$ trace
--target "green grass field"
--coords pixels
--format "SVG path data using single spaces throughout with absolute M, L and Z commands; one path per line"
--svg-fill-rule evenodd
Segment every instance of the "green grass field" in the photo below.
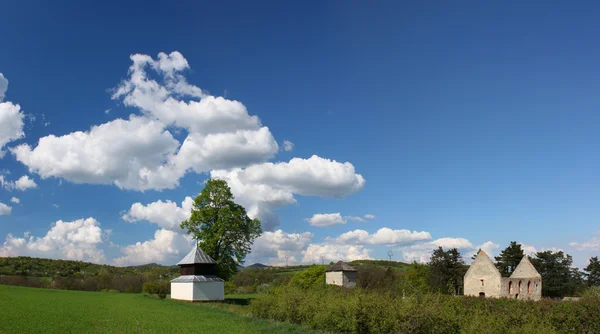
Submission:
M 191 332 L 214 333 L 317 333 L 303 327 L 247 317 L 232 313 L 225 309 L 230 306 L 240 308 L 244 306 L 215 303 L 188 303 L 170 300 L 156 299 L 139 294 L 71 291 L 20 287 L 0 285 L 0 333 L 174 333 L 187 333 Z M 237 300 L 252 298 L 251 294 L 232 298 Z

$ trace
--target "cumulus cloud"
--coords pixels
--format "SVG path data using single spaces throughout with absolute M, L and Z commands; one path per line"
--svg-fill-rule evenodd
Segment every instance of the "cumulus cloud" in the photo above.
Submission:
M 371 214 L 366 214 L 365 213 L 364 218 L 369 219 L 375 219 L 376 217 L 375 215 Z
M 334 160 L 324 159 L 315 155 L 308 159 L 295 158 L 287 162 L 257 164 L 245 169 L 219 170 L 212 170 L 210 177 L 227 181 L 237 202 L 244 206 L 252 218 L 259 218 L 263 224 L 263 229 L 270 231 L 274 230 L 279 224 L 279 219 L 272 211 L 287 205 L 296 203 L 295 194 L 301 195 L 342 198 L 359 190 L 364 186 L 365 181 L 360 174 L 356 174 L 353 166 L 349 163 L 339 163 Z
M 420 232 L 403 229 L 401 230 L 394 230 L 384 227 L 372 234 L 368 233 L 367 231 L 358 229 L 344 233 L 335 238 L 329 238 L 327 239 L 339 244 L 366 245 L 385 245 L 404 246 L 413 244 L 420 242 L 431 240 L 431 236 L 429 232 L 422 231 Z
M 293 150 L 294 144 L 294 143 L 288 140 L 284 140 L 283 145 L 284 151 L 288 152 Z
M 279 229 L 272 232 L 265 232 L 253 242 L 251 251 L 245 263 L 251 264 L 257 262 L 266 263 L 272 265 L 286 265 L 286 259 L 288 264 L 295 264 L 301 261 L 302 252 L 306 249 L 312 238 L 312 233 L 308 232 L 298 233 L 288 233 Z
M 122 216 L 125 221 L 133 223 L 144 220 L 157 225 L 162 228 L 176 232 L 181 232 L 180 226 L 181 222 L 185 221 L 190 217 L 194 202 L 192 198 L 188 196 L 184 200 L 179 207 L 175 202 L 168 200 L 164 202 L 161 200 L 144 205 L 138 202 L 133 204 L 130 208 L 127 213 Z
M 480 245 L 474 245 L 468 240 L 464 238 L 453 238 L 445 237 L 443 238 L 439 238 L 429 242 L 413 245 L 409 247 L 404 247 L 400 249 L 402 257 L 405 261 L 410 262 L 415 261 L 424 263 L 429 261 L 433 251 L 439 247 L 441 247 L 445 250 L 456 248 L 460 251 L 464 260 L 469 260 L 480 248 L 493 257 L 493 250 L 500 247 L 499 245 L 492 242 L 488 241 Z
M 124 255 L 113 260 L 115 265 L 122 266 L 137 265 L 153 263 L 157 263 L 165 265 L 174 265 L 193 248 L 194 242 L 190 236 L 184 235 L 165 229 L 161 229 L 156 231 L 153 239 L 142 242 L 138 242 L 134 244 L 123 247 L 119 250 Z
M 343 245 L 326 243 L 324 244 L 312 244 L 307 247 L 307 249 L 302 252 L 303 257 L 302 260 L 303 263 L 319 263 L 322 261 L 326 263 L 331 262 L 336 262 L 340 260 L 345 261 L 351 261 L 363 259 L 372 259 L 371 255 L 372 251 L 361 245 Z
M 104 250 L 98 248 L 110 232 L 101 230 L 99 221 L 91 217 L 86 219 L 81 219 L 70 222 L 58 221 L 51 227 L 44 237 L 39 237 L 29 236 L 27 232 L 23 238 L 16 237 L 9 233 L 5 242 L 0 247 L 0 256 L 17 256 L 21 255 L 48 258 L 61 258 L 71 260 L 89 261 L 99 263 L 105 262 Z
M 0 102 L 0 150 L 9 143 L 24 137 L 24 133 L 23 129 L 24 123 L 23 121 L 25 116 L 20 110 L 20 106 L 7 102 Z
M 10 202 L 17 204 L 21 203 L 20 202 L 20 199 L 15 197 L 12 197 L 10 200 Z
M 177 51 L 168 55 L 161 52 L 156 60 L 149 56 L 136 54 L 131 56 L 132 64 L 129 70 L 129 76 L 115 90 L 112 98 L 122 100 L 125 105 L 137 108 L 142 115 L 131 115 L 128 120 L 118 119 L 93 127 L 88 131 L 78 131 L 58 137 L 51 135 L 39 139 L 37 146 L 21 145 L 11 150 L 18 160 L 43 178 L 58 177 L 77 183 L 114 184 L 120 188 L 144 191 L 151 189 L 157 190 L 174 188 L 185 173 L 190 170 L 200 173 L 215 169 L 228 169 L 263 162 L 273 157 L 278 150 L 278 145 L 267 127 L 262 126 L 258 117 L 249 115 L 247 109 L 242 103 L 208 95 L 199 88 L 188 83 L 181 72 L 189 67 L 186 59 Z M 181 143 L 170 134 L 169 129 L 188 131 L 187 135 Z M 158 81 L 149 78 L 149 71 L 158 76 Z
M 3 100 L 8 87 L 8 81 L 1 72 L 0 74 L 0 101 L 2 101 Z
M 322 227 L 335 225 L 340 224 L 345 224 L 346 222 L 342 217 L 340 213 L 332 213 L 330 214 L 315 214 L 310 218 L 305 219 L 310 225 L 318 227 Z
M 20 191 L 24 191 L 30 189 L 37 188 L 37 185 L 33 179 L 26 175 L 21 176 L 17 181 L 9 181 L 5 180 L 4 175 L 0 175 L 0 186 L 10 191 L 15 189 Z
M 574 242 L 569 243 L 569 245 L 575 248 L 580 251 L 588 250 L 593 251 L 600 251 L 600 231 L 596 231 L 591 239 L 587 241 L 582 243 Z
M 323 227 L 330 226 L 347 223 L 348 221 L 352 221 L 367 222 L 363 218 L 356 216 L 346 216 L 342 217 L 340 213 L 332 213 L 330 214 L 315 214 L 310 218 L 304 219 L 311 225 L 317 227 Z
M 101 125 L 92 127 L 89 131 L 83 132 L 79 131 L 58 137 L 51 135 L 39 139 L 37 146 L 33 149 L 27 144 L 23 144 L 11 150 L 18 160 L 43 178 L 60 177 L 75 183 L 114 184 L 121 188 L 142 190 L 171 188 L 177 185 L 179 174 L 168 165 L 162 163 L 176 153 L 179 143 L 168 131 L 164 130 L 162 123 L 147 118 L 131 115 L 128 120 L 117 119 Z
M 0 203 L 0 216 L 3 215 L 10 215 L 13 208 L 1 202 Z

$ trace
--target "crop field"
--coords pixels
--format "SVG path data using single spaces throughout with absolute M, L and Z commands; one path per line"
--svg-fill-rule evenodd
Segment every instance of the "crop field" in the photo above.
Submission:
M 232 313 L 224 308 L 232 307 L 248 308 L 244 306 L 222 303 L 190 303 L 157 299 L 138 294 L 71 291 L 20 287 L 0 285 L 0 333 L 166 333 L 185 333 L 192 332 L 227 333 L 316 333 L 309 329 L 295 325 L 277 323 L 261 319 L 256 319 Z M 252 296 L 234 296 L 233 301 L 254 297 Z

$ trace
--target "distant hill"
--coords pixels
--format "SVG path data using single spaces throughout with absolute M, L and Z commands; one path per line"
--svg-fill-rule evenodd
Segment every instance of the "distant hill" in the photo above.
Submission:
M 265 265 L 261 263 L 254 263 L 254 264 L 244 267 L 247 268 L 267 268 L 270 266 L 266 265 Z
M 164 266 L 154 263 L 135 266 L 122 267 L 118 267 L 87 262 L 51 259 L 20 256 L 18 257 L 0 257 L 0 275 L 21 275 L 39 277 L 50 277 L 54 276 L 69 277 L 94 276 L 103 273 L 114 275 L 120 275 L 139 274 L 146 273 L 158 268 L 166 272 L 170 275 L 174 275 L 179 273 L 179 266 Z

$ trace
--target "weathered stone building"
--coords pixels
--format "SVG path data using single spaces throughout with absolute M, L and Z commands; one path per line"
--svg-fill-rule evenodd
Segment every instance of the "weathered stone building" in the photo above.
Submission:
M 508 278 L 502 277 L 500 273 L 490 258 L 484 251 L 480 251 L 467 272 L 464 277 L 464 294 L 469 296 L 490 297 L 496 298 L 501 297 L 529 300 L 541 300 L 542 278 L 526 255 Z
M 331 266 L 326 269 L 326 284 L 338 285 L 343 287 L 352 288 L 356 286 L 356 278 L 357 270 L 353 267 L 341 261 Z

